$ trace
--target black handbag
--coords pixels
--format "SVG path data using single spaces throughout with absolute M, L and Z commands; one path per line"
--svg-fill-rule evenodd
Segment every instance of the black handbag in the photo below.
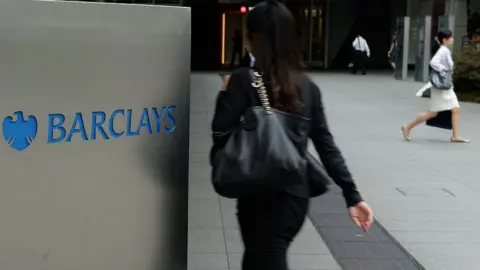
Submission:
M 426 125 L 429 126 L 444 129 L 451 130 L 452 128 L 452 114 L 450 110 L 446 110 L 448 111 L 442 111 L 437 114 L 437 116 L 426 121 Z
M 252 70 L 251 73 L 252 81 L 251 85 L 256 88 L 262 105 L 248 108 L 240 124 L 231 134 L 224 148 L 217 153 L 213 161 L 212 181 L 214 188 L 219 195 L 229 198 L 236 198 L 279 191 L 290 185 L 305 181 L 306 177 L 307 163 L 305 157 L 308 139 L 309 119 L 302 116 L 287 113 L 271 108 L 265 86 L 261 74 Z
M 310 153 L 306 153 L 307 167 L 307 181 L 309 190 L 309 194 L 311 198 L 319 196 L 329 191 L 328 186 L 332 183 L 331 179 L 326 172 L 324 167 L 319 160 L 318 160 Z

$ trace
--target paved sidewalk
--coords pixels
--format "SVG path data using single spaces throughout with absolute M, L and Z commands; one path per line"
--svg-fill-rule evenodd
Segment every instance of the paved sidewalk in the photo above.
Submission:
M 218 74 L 193 74 L 191 80 L 191 106 L 190 163 L 189 220 L 189 238 L 188 242 L 189 252 L 188 270 L 239 270 L 243 245 L 241 241 L 235 215 L 235 206 L 234 201 L 221 198 L 215 194 L 210 182 L 210 167 L 208 163 L 208 154 L 211 144 L 209 127 L 214 107 L 214 100 L 220 85 L 220 79 Z M 334 270 L 341 269 L 310 221 L 307 220 L 302 230 L 291 247 L 289 259 L 292 270 Z
M 480 181 L 479 177 L 480 173 L 480 105 L 462 103 L 461 129 L 464 136 L 473 140 L 470 144 L 449 144 L 450 132 L 424 126 L 420 126 L 412 132 L 413 142 L 404 142 L 400 132 L 400 126 L 428 108 L 428 99 L 414 97 L 422 83 L 394 81 L 390 76 L 379 75 L 355 76 L 344 74 L 316 74 L 311 76 L 323 91 L 329 122 L 338 144 L 341 148 L 365 198 L 372 206 L 379 221 L 427 270 L 478 270 L 480 266 Z
M 480 232 L 480 181 L 478 176 L 480 172 L 480 127 L 479 123 L 480 105 L 462 103 L 462 133 L 473 141 L 469 144 L 449 144 L 450 133 L 446 131 L 421 126 L 412 132 L 413 142 L 403 142 L 400 131 L 400 126 L 428 108 L 428 99 L 416 98 L 415 91 L 421 87 L 421 83 L 396 81 L 389 76 L 370 74 L 366 76 L 343 74 L 324 73 L 310 75 L 322 89 L 330 125 L 337 142 L 341 148 L 365 198 L 374 209 L 377 218 L 385 229 L 428 270 L 479 270 Z M 213 101 L 220 83 L 217 74 L 193 74 L 192 78 L 191 121 L 191 147 L 189 233 L 189 269 L 221 270 L 238 269 L 242 249 L 234 217 L 234 204 L 230 201 L 221 199 L 213 192 L 209 180 L 210 168 L 207 162 L 208 151 L 211 144 L 209 136 L 209 123 L 212 117 Z M 340 269 L 322 240 L 308 221 L 292 249 L 290 261 L 292 270 Z

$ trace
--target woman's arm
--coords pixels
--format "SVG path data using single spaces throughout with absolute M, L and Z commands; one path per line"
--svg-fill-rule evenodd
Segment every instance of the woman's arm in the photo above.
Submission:
M 219 92 L 216 99 L 216 105 L 212 125 L 212 130 L 213 134 L 222 134 L 227 133 L 239 125 L 241 115 L 242 116 L 245 111 L 246 107 L 246 99 L 242 89 L 242 85 L 243 81 L 242 74 L 238 72 L 234 72 L 229 78 L 226 86 L 226 90 Z
M 452 56 L 452 54 L 449 50 L 449 53 L 447 54 L 447 58 L 448 66 L 449 64 L 448 70 L 453 70 L 454 62 Z
M 324 112 L 324 109 L 320 91 L 316 85 L 312 84 L 313 90 L 314 92 L 312 96 L 314 104 L 314 108 L 312 122 L 312 128 L 310 136 L 313 142 L 323 164 L 328 174 L 334 181 L 341 188 L 348 207 L 354 206 L 363 200 L 355 185 L 350 172 L 347 167 L 344 158 L 335 143 L 332 135 L 330 132 Z
M 442 60 L 446 58 L 448 56 L 445 54 L 449 52 L 447 48 L 441 47 L 432 58 L 430 62 L 430 65 L 434 70 L 439 72 L 448 70 L 449 68 L 442 64 Z
M 387 53 L 388 55 L 389 56 L 390 56 L 393 50 L 394 46 L 395 46 L 393 42 L 392 42 L 390 47 Z
M 370 57 L 371 53 L 370 55 L 370 49 L 368 43 L 364 38 L 363 41 L 365 47 L 365 51 L 368 57 Z
M 232 131 L 239 125 L 241 116 L 244 114 L 247 104 L 246 96 L 242 90 L 242 86 L 244 78 L 242 76 L 241 69 L 237 69 L 231 76 L 226 78 L 226 90 L 220 91 L 217 96 L 213 120 L 211 126 L 213 141 L 213 146 L 210 153 L 211 162 L 218 151 L 224 147 Z

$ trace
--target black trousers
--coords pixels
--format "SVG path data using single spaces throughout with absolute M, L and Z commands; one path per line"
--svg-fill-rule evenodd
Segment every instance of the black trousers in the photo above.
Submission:
M 354 74 L 358 72 L 358 70 L 361 70 L 364 75 L 366 72 L 366 63 L 368 58 L 366 52 L 362 51 L 355 50 L 354 52 L 353 61 L 354 59 L 353 64 L 352 73 Z
M 245 198 L 238 199 L 238 212 L 237 214 L 243 242 L 245 247 L 242 264 L 242 270 L 288 270 L 287 261 L 287 251 L 290 244 L 301 228 L 305 220 L 308 209 L 309 199 L 297 197 L 281 193 L 271 195 Z
M 237 59 L 237 55 L 238 57 L 239 62 L 241 62 L 242 58 L 242 50 L 234 49 L 232 52 L 232 54 L 230 62 L 230 68 L 232 68 L 235 66 L 235 62 Z

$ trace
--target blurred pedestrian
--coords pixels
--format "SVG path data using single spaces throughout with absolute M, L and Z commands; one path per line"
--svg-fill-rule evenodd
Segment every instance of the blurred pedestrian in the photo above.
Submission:
M 387 54 L 389 61 L 389 63 L 393 70 L 395 71 L 396 67 L 396 57 L 398 45 L 396 32 L 394 31 L 393 31 L 390 48 Z
M 242 37 L 242 33 L 240 29 L 236 29 L 234 33 L 234 35 L 232 39 L 233 46 L 231 59 L 230 62 L 230 68 L 233 69 L 238 58 L 238 62 L 241 62 L 242 52 L 242 45 L 243 41 Z
M 459 134 L 460 110 L 460 106 L 456 95 L 453 88 L 447 90 L 434 88 L 434 84 L 430 83 L 430 106 L 429 111 L 421 114 L 413 121 L 401 127 L 404 140 L 411 141 L 410 133 L 412 129 L 421 123 L 426 121 L 433 120 L 446 112 L 451 116 L 448 123 L 440 123 L 441 126 L 451 126 L 452 134 L 450 141 L 454 143 L 468 143 L 469 140 L 462 138 Z M 454 64 L 450 48 L 453 44 L 454 40 L 452 31 L 446 30 L 439 32 L 437 35 L 438 43 L 433 46 L 433 56 L 430 62 L 430 67 L 436 72 L 453 72 Z M 422 88 L 427 89 L 428 84 Z M 442 117 L 442 122 L 446 121 Z
M 373 214 L 371 209 L 363 200 L 353 180 L 340 151 L 336 145 L 327 124 L 320 89 L 302 72 L 301 53 L 293 15 L 284 4 L 271 0 L 256 5 L 247 16 L 247 41 L 249 50 L 254 58 L 255 73 L 251 68 L 238 68 L 225 81 L 217 98 L 215 112 L 212 123 L 213 145 L 210 155 L 214 173 L 218 169 L 216 165 L 226 151 L 240 145 L 246 148 L 253 147 L 258 150 L 263 145 L 256 145 L 257 141 L 253 141 L 248 144 L 240 138 L 248 126 L 250 134 L 259 132 L 249 125 L 248 118 L 254 108 L 265 109 L 273 118 L 282 115 L 290 120 L 288 125 L 283 126 L 289 136 L 296 136 L 299 129 L 305 129 L 307 133 L 298 138 L 298 153 L 288 153 L 286 145 L 278 146 L 280 156 L 298 155 L 307 151 L 308 136 L 313 142 L 327 173 L 342 189 L 350 217 L 358 227 L 367 230 L 373 222 Z M 241 234 L 245 249 L 243 255 L 242 270 L 288 270 L 287 261 L 287 251 L 292 241 L 301 229 L 307 215 L 311 188 L 307 180 L 297 176 L 293 179 L 287 175 L 279 175 L 274 172 L 265 172 L 264 176 L 256 182 L 268 180 L 272 183 L 284 183 L 287 179 L 290 184 L 269 189 L 256 190 L 252 193 L 237 196 L 237 215 Z M 257 160 L 246 160 L 245 155 L 241 161 L 252 164 L 245 174 L 264 169 L 258 167 L 259 163 L 264 164 L 269 157 L 259 156 Z M 261 78 L 262 84 L 257 80 L 251 77 Z M 272 147 L 276 142 L 268 142 Z M 251 153 L 250 149 L 243 151 Z M 234 158 L 227 161 L 232 163 Z M 256 123 L 264 127 L 263 123 Z M 269 131 L 262 131 L 263 135 Z
M 364 76 L 367 72 L 367 63 L 368 59 L 370 56 L 370 49 L 366 40 L 359 34 L 355 37 L 355 38 L 352 44 L 353 50 L 353 61 L 352 74 L 356 74 L 360 69 L 362 73 Z

